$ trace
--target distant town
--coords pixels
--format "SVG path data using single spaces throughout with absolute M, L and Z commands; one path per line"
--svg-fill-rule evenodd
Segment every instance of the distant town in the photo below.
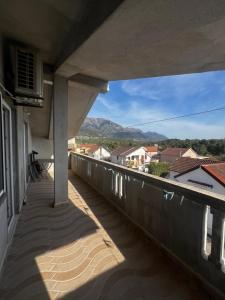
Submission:
M 199 147 L 199 152 L 190 147 L 185 147 L 165 146 L 170 144 L 169 139 L 165 142 L 156 143 L 151 145 L 123 145 L 112 144 L 112 142 L 98 143 L 81 143 L 74 139 L 69 140 L 68 149 L 77 153 L 90 156 L 91 157 L 99 160 L 103 160 L 142 172 L 169 179 L 178 182 L 183 183 L 202 189 L 225 195 L 225 160 L 223 160 L 223 155 L 207 155 L 208 151 L 206 146 L 203 142 Z M 223 146 L 224 148 L 224 141 L 222 141 Z

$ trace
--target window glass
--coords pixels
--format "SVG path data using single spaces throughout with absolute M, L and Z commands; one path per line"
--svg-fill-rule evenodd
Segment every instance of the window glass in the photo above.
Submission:
M 0 196 L 3 192 L 4 188 L 3 169 L 3 148 L 2 131 L 2 119 L 1 102 L 1 94 L 0 96 Z

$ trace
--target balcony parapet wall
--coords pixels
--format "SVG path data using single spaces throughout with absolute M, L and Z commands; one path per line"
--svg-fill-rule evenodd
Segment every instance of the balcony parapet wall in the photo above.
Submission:
M 206 191 L 166 179 L 151 175 L 142 173 L 117 165 L 75 153 L 71 153 L 71 167 L 73 172 L 89 184 L 115 206 L 159 245 L 202 281 L 211 292 L 216 292 L 218 297 L 223 298 L 225 294 L 224 251 L 224 238 L 225 196 Z M 209 255 L 205 252 L 207 240 L 207 234 L 206 213 L 209 208 L 213 214 L 212 232 L 211 241 L 211 254 Z

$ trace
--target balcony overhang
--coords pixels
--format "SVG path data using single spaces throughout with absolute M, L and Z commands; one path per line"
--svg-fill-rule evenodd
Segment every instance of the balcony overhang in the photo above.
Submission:
M 98 1 L 83 0 L 54 2 L 44 1 L 36 2 L 25 0 L 19 2 L 9 1 L 1 3 L 0 18 L 0 32 L 4 37 L 30 45 L 40 50 L 44 63 L 52 65 L 59 75 L 69 78 L 79 73 L 105 80 L 113 80 L 189 73 L 225 69 L 225 38 L 223 33 L 225 24 L 225 5 L 223 1 L 216 0 L 198 1 L 192 0 L 188 1 L 156 1 L 142 0 L 138 2 L 134 0 Z
M 189 73 L 220 70 L 225 68 L 225 38 L 223 33 L 225 25 L 225 3 L 222 1 L 197 1 L 193 0 L 187 1 L 155 1 L 143 0 L 139 1 L 131 0 L 126 0 L 114 11 L 96 31 L 77 48 L 72 51 L 66 60 L 61 64 L 57 70 L 59 73 L 63 71 L 67 68 L 68 76 L 72 76 L 72 72 L 81 72 L 87 75 L 109 80 L 118 80 Z
M 123 0 L 109 1 L 105 2 L 104 0 L 81 0 L 71 1 L 67 0 L 58 2 L 45 0 L 36 2 L 27 0 L 23 0 L 18 2 L 12 1 L 2 2 L 0 12 L 0 32 L 5 38 L 29 45 L 40 50 L 41 56 L 44 63 L 55 66 L 63 63 L 68 54 L 83 43 L 105 20 L 118 6 Z

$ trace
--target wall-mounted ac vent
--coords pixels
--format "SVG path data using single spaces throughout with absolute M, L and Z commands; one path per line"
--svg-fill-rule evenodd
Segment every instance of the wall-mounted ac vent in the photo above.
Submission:
M 33 53 L 19 49 L 17 51 L 17 88 L 21 89 L 25 89 L 31 91 L 33 91 L 35 87 L 35 58 Z
M 32 49 L 26 48 L 16 47 L 16 54 L 15 59 L 16 57 L 15 65 L 16 63 L 15 74 L 15 92 L 16 96 L 27 98 L 31 98 L 42 99 L 43 95 L 42 75 L 43 71 L 42 63 L 40 59 L 39 53 Z

